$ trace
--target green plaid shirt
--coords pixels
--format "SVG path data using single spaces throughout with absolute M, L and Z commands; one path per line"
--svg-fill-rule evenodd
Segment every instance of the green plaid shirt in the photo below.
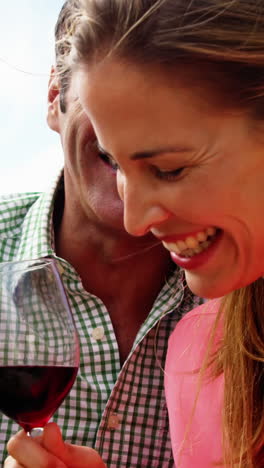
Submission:
M 163 387 L 164 367 L 168 338 L 181 316 L 198 304 L 199 300 L 193 297 L 185 286 L 181 275 L 177 270 L 166 281 L 156 300 L 148 317 L 142 325 L 137 335 L 132 349 L 124 365 L 120 366 L 118 346 L 108 311 L 100 299 L 84 290 L 80 277 L 71 265 L 63 259 L 57 257 L 54 248 L 53 217 L 54 202 L 58 183 L 48 194 L 30 193 L 2 197 L 0 201 L 0 262 L 52 256 L 56 259 L 74 316 L 81 346 L 81 360 L 79 372 L 75 383 L 70 393 L 52 419 L 62 428 L 64 439 L 72 443 L 96 447 L 109 468 L 174 467 L 168 430 L 168 420 Z M 17 424 L 0 413 L 0 451 L 2 464 L 6 455 L 5 446 L 11 435 L 19 429 Z

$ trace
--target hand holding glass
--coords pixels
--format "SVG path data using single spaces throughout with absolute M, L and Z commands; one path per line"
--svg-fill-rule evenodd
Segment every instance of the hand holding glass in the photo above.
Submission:
M 69 392 L 75 380 L 79 364 L 79 346 L 75 327 L 65 292 L 54 259 L 43 259 L 4 263 L 0 263 L 0 410 L 19 424 L 29 433 L 36 428 L 41 428 L 45 425 Z

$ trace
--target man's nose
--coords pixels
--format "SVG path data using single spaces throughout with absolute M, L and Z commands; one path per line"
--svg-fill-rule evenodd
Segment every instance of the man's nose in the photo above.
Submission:
M 154 189 L 144 187 L 142 184 L 123 183 L 119 186 L 119 192 L 124 204 L 124 225 L 127 232 L 134 236 L 142 236 L 148 233 L 151 228 L 160 224 L 167 220 L 171 215 L 169 211 L 167 211 L 157 199 L 157 195 Z

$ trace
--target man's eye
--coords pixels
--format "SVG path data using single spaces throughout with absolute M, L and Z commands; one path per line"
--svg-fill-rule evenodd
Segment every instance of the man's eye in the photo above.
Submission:
M 106 154 L 102 152 L 98 151 L 98 155 L 102 161 L 103 161 L 115 171 L 119 170 L 118 169 L 118 165 Z
M 160 169 L 156 167 L 152 168 L 154 169 L 156 177 L 162 180 L 171 181 L 173 181 L 180 177 L 183 171 L 184 171 L 185 167 L 182 167 L 174 170 L 168 171 L 163 171 Z

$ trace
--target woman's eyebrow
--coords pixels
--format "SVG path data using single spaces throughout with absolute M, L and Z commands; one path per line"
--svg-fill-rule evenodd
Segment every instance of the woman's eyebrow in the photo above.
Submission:
M 170 146 L 166 147 L 162 147 L 151 150 L 142 151 L 133 153 L 130 157 L 130 159 L 134 160 L 145 159 L 151 158 L 162 154 L 169 153 L 184 153 L 193 151 L 194 150 L 190 147 L 178 146 Z M 113 158 L 113 157 L 110 153 L 105 150 L 97 143 L 98 150 L 108 156 L 108 157 Z
M 190 147 L 176 146 L 169 146 L 165 147 L 162 147 L 151 150 L 142 151 L 133 153 L 130 158 L 133 160 L 143 159 L 147 158 L 151 158 L 162 154 L 169 153 L 184 153 L 193 151 L 194 150 Z

